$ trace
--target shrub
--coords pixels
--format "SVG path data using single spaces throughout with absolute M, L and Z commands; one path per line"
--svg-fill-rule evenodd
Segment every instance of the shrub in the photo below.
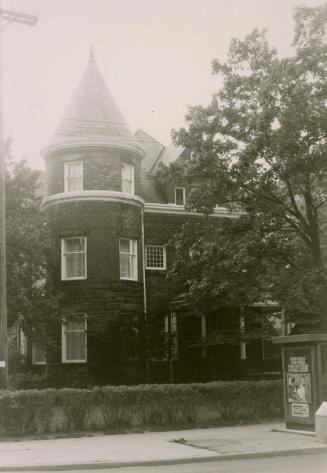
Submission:
M 15 391 L 0 391 L 0 435 L 24 434 L 57 431 L 86 430 L 90 427 L 100 429 L 104 427 L 108 429 L 150 425 L 184 424 L 206 420 L 249 421 L 282 416 L 282 381 L 232 381 L 195 384 L 116 386 L 97 387 L 92 389 L 54 389 Z M 58 411 L 61 411 L 61 422 L 58 421 Z
M 21 373 L 10 374 L 8 380 L 8 387 L 11 391 L 25 389 L 25 390 L 38 389 L 42 389 L 47 387 L 47 376 L 29 372 L 23 372 Z

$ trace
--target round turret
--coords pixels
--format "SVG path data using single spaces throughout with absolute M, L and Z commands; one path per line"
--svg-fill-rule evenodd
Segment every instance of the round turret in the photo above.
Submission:
M 46 162 L 47 196 L 43 205 L 53 243 L 53 258 L 48 263 L 48 280 L 52 282 L 56 292 L 62 295 L 63 312 L 68 309 L 81 315 L 80 334 L 84 331 L 85 341 L 76 347 L 63 324 L 61 338 L 48 354 L 49 368 L 67 384 L 67 378 L 75 379 L 77 374 L 81 379 L 99 383 L 125 383 L 124 370 L 128 371 L 129 382 L 140 380 L 139 343 L 138 332 L 143 323 L 144 304 L 143 295 L 143 201 L 138 195 L 140 187 L 140 162 L 143 156 L 143 151 L 127 125 L 103 78 L 91 53 L 87 68 L 71 101 L 43 153 Z M 80 365 L 80 369 L 76 370 L 76 363 Z M 134 380 L 130 372 L 135 374 Z

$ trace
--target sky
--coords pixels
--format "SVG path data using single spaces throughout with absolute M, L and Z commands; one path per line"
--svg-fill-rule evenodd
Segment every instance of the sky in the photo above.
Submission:
M 5 136 L 12 138 L 12 148 L 15 159 L 26 157 L 31 167 L 41 169 L 45 167 L 39 152 L 46 144 L 56 124 L 63 112 L 87 64 L 90 44 L 93 46 L 97 62 L 122 112 L 133 132 L 141 128 L 166 146 L 171 142 L 171 129 L 185 126 L 185 115 L 189 106 L 209 103 L 219 86 L 217 78 L 211 74 L 211 63 L 214 58 L 224 61 L 232 37 L 242 38 L 256 27 L 267 30 L 267 36 L 271 45 L 275 46 L 281 56 L 292 54 L 293 24 L 292 15 L 296 6 L 315 6 L 323 4 L 322 0 L 187 0 L 2 0 L 3 8 L 14 8 L 27 13 L 39 12 L 39 22 L 35 28 L 13 23 L 4 30 L 4 112 Z

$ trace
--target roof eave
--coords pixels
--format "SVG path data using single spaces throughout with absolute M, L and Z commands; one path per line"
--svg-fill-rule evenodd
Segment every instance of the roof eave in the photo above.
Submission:
M 68 150 L 75 148 L 105 147 L 112 149 L 117 149 L 130 152 L 137 154 L 140 158 L 144 158 L 144 150 L 136 143 L 130 143 L 116 139 L 110 138 L 78 138 L 60 142 L 56 143 L 51 143 L 41 149 L 41 156 L 45 158 L 52 154 L 56 152 Z

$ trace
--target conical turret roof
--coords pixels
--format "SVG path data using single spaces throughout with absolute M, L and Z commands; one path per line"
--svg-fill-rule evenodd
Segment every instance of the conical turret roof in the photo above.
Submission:
M 83 146 L 105 146 L 134 151 L 141 155 L 143 154 L 141 147 L 131 132 L 128 125 L 110 91 L 96 63 L 92 49 L 91 48 L 89 61 L 78 86 L 64 114 L 60 120 L 43 154 L 48 154 L 53 151 Z

